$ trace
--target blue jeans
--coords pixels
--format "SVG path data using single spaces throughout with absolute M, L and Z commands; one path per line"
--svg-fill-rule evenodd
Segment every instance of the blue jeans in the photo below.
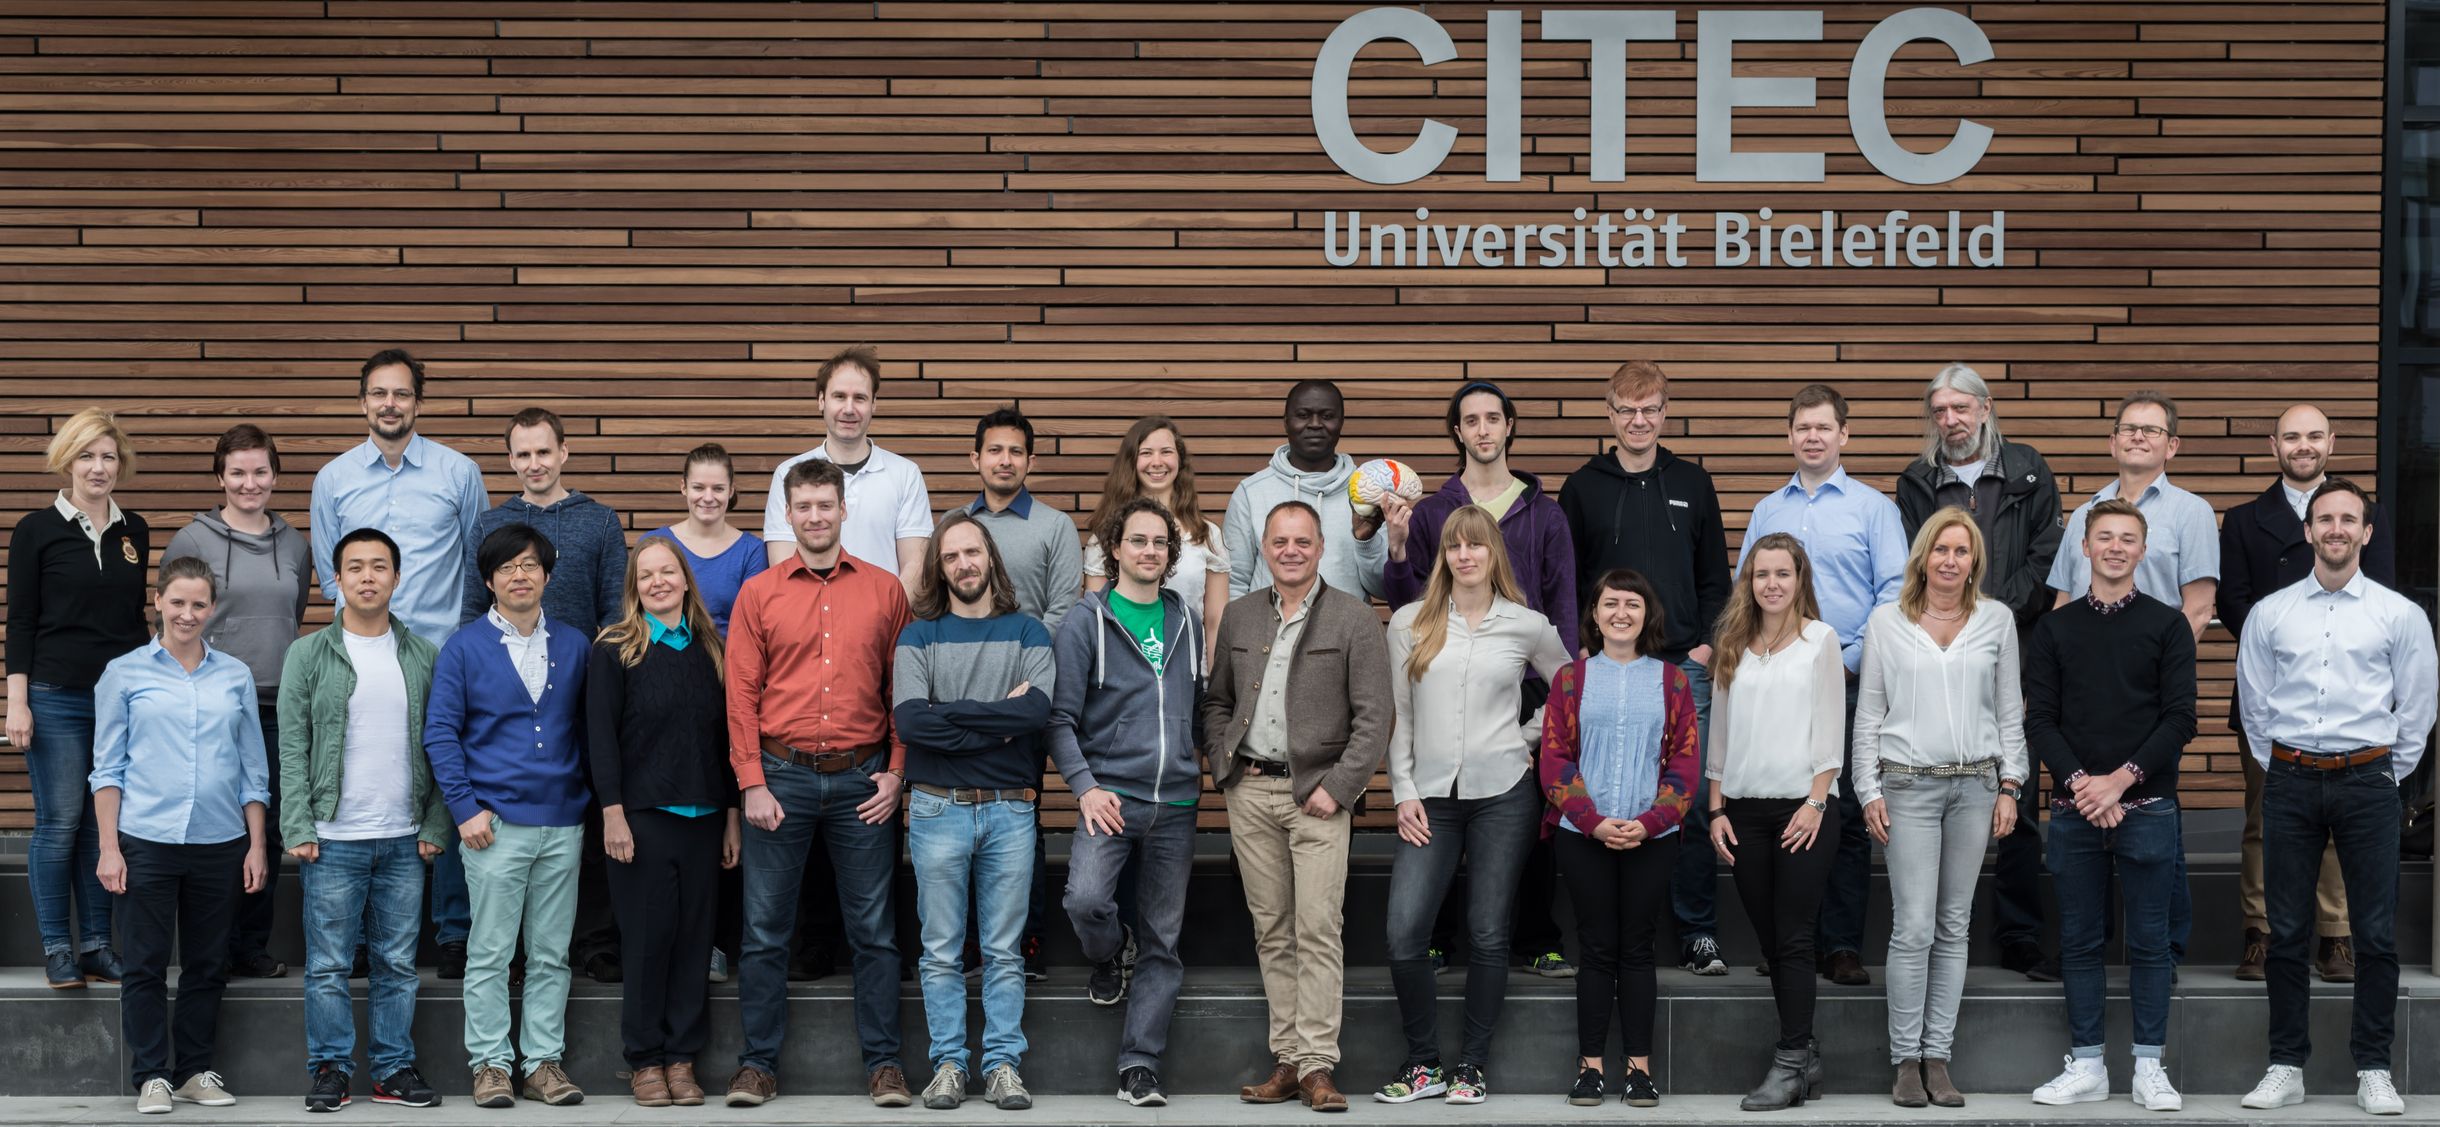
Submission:
M 471 907 L 457 835 L 452 832 L 441 853 L 432 860 L 429 872 L 430 911 L 434 926 L 436 944 L 465 943 L 471 926 Z
M 98 880 L 98 830 L 87 780 L 93 766 L 94 713 L 93 690 L 33 683 L 28 702 L 34 725 L 32 742 L 24 751 L 35 810 L 35 830 L 28 847 L 28 872 L 45 956 L 99 950 L 111 943 L 112 901 Z M 71 931 L 71 900 L 75 907 L 75 931 Z
M 1701 797 L 1688 807 L 1683 824 L 1688 841 L 1706 843 L 1699 847 L 1679 848 L 1670 885 L 1669 900 L 1678 928 L 1680 947 L 1697 938 L 1716 937 L 1717 856 L 1708 845 L 1708 819 Z M 1697 710 L 1698 736 L 1694 779 L 1702 781 L 1707 749 L 1711 686 L 1706 667 L 1690 660 L 1680 660 L 1677 666 L 1687 674 Z
M 2103 959 L 2113 874 L 2125 920 L 2121 932 L 2129 966 L 2134 1056 L 2158 1058 L 2165 1044 L 2174 961 L 2171 954 L 2172 900 L 2183 851 L 2180 811 L 2173 800 L 2162 800 L 2128 811 L 2114 829 L 2097 828 L 2072 809 L 2053 812 L 2047 848 L 2060 911 L 2061 965 L 2073 1056 L 2099 1058 L 2105 1043 L 2104 1010 L 2106 989 Z
M 1815 948 L 1820 957 L 1860 953 L 1870 897 L 1872 850 L 1859 802 L 1847 780 L 1853 778 L 1853 723 L 1857 704 L 1858 680 L 1850 676 L 1846 681 L 1842 739 L 1845 749 L 1845 767 L 1834 799 L 1840 810 L 1836 851 L 1817 919 Z
M 309 1073 L 324 1063 L 352 1073 L 356 1035 L 348 978 L 360 936 L 371 966 L 368 993 L 371 1074 L 378 1080 L 416 1063 L 412 1027 L 418 984 L 414 961 L 424 869 L 414 834 L 384 839 L 319 842 L 319 860 L 298 866 L 304 894 L 304 929 L 306 941 L 305 1018 Z
M 1387 950 L 1407 1043 L 1406 1064 L 1439 1064 L 1436 979 L 1429 958 L 1430 927 L 1464 859 L 1467 873 L 1468 971 L 1465 990 L 1465 1029 L 1462 1062 L 1489 1067 L 1492 1034 L 1504 1002 L 1514 895 L 1544 807 L 1536 772 L 1529 769 L 1504 793 L 1480 799 L 1422 798 L 1431 834 L 1426 846 L 1395 845 L 1387 908 Z
M 1120 796 L 1124 828 L 1116 835 L 1077 831 L 1072 840 L 1067 886 L 1063 902 L 1087 961 L 1100 962 L 1117 957 L 1125 940 L 1118 891 L 1130 859 L 1137 859 L 1138 960 L 1130 984 L 1117 1064 L 1119 1073 L 1136 1066 L 1159 1072 L 1184 967 L 1177 951 L 1193 857 L 1196 808 L 1163 805 Z
M 765 754 L 761 758 L 766 786 L 786 814 L 776 830 L 764 831 L 749 823 L 743 826 L 744 930 L 738 981 L 744 1044 L 739 1063 L 777 1075 L 777 1062 L 788 1030 L 787 963 L 806 855 L 819 836 L 834 867 L 842 922 L 852 954 L 855 1021 L 866 1071 L 900 1063 L 899 966 L 891 886 L 898 853 L 893 824 L 870 825 L 857 818 L 856 807 L 876 794 L 873 774 L 887 765 L 877 754 L 862 767 L 827 775 Z
M 1002 1064 L 1018 1065 L 1028 1046 L 1022 1029 L 1025 989 L 1021 943 L 1031 889 L 1036 831 L 1036 805 L 1012 800 L 961 804 L 937 795 L 911 791 L 907 801 L 908 848 L 914 870 L 922 946 L 919 973 L 930 1036 L 929 1058 L 936 1067 L 947 1062 L 967 1068 L 967 994 L 961 965 L 970 903 L 979 926 L 978 945 L 983 963 L 982 990 L 984 1025 L 982 1073 Z
M 2263 807 L 2266 910 L 2271 931 L 2266 963 L 2270 1005 L 2270 1061 L 2275 1064 L 2304 1065 L 2309 1057 L 2307 963 L 2312 954 L 2316 886 L 2326 845 L 2334 841 L 2345 888 L 2357 968 L 2352 998 L 2350 1051 L 2356 1069 L 2390 1068 L 2399 975 L 2394 932 L 2399 882 L 2400 794 L 2389 757 L 2330 771 L 2273 760 L 2264 774 Z

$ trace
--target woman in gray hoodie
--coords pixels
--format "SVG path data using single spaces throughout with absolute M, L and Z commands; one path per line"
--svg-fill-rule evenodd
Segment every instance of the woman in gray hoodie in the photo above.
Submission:
M 200 512 L 170 540 L 162 562 L 190 556 L 204 561 L 212 571 L 220 598 L 204 635 L 207 644 L 241 660 L 252 672 L 258 692 L 260 721 L 267 746 L 277 747 L 276 701 L 286 649 L 299 636 L 311 583 L 309 545 L 304 535 L 269 508 L 281 465 L 274 440 L 257 425 L 240 423 L 223 433 L 213 451 L 212 472 L 224 495 L 221 507 Z M 245 895 L 237 916 L 230 955 L 231 972 L 241 977 L 281 977 L 287 968 L 266 950 L 273 915 L 274 881 L 267 881 L 261 891 Z M 271 856 L 279 856 L 276 826 L 266 826 Z

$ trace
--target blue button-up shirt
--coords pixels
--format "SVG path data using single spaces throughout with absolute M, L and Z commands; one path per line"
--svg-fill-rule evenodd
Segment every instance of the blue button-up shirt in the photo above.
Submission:
M 245 804 L 269 804 L 269 777 L 253 675 L 241 660 L 206 645 L 204 659 L 191 673 L 155 639 L 108 664 L 95 689 L 94 767 L 88 778 L 91 791 L 117 787 L 122 793 L 118 829 L 127 836 L 164 844 L 216 844 L 246 836 Z
M 2135 572 L 2135 588 L 2175 608 L 2181 607 L 2183 585 L 2199 580 L 2219 578 L 2220 544 L 2215 514 L 2207 501 L 2177 486 L 2163 472 L 2134 501 L 2146 519 L 2145 553 Z M 2048 587 L 2075 597 L 2085 594 L 2091 585 L 2091 565 L 2082 548 L 2089 510 L 2098 502 L 2119 497 L 2119 481 L 2113 480 L 2071 514 L 2047 580 Z
M 336 544 L 345 533 L 365 526 L 380 529 L 398 543 L 403 557 L 392 611 L 416 634 L 438 645 L 458 627 L 466 558 L 475 551 L 472 535 L 477 517 L 489 507 L 480 472 L 472 459 L 418 434 L 409 440 L 397 468 L 390 467 L 371 439 L 337 456 L 315 476 L 310 512 L 312 556 L 326 597 L 337 603 L 341 598 L 335 564 Z
M 1847 475 L 1842 467 L 1809 495 L 1794 475 L 1786 486 L 1760 499 L 1741 542 L 1739 569 L 1756 541 L 1775 531 L 1791 534 L 1804 546 L 1813 571 L 1815 596 L 1824 621 L 1838 632 L 1845 666 L 1851 674 L 1859 670 L 1863 631 L 1875 606 L 1898 599 L 1908 547 L 1896 505 L 1877 491 Z

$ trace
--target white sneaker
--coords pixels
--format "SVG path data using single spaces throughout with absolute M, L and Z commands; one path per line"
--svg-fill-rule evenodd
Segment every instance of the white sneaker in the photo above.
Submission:
M 2131 1092 L 2133 1100 L 2147 1111 L 2182 1111 L 2182 1098 L 2169 1080 L 2159 1058 L 2143 1057 L 2136 1059 Z
M 230 1106 L 237 1103 L 237 1099 L 225 1089 L 225 1082 L 217 1072 L 207 1070 L 196 1074 L 173 1092 L 176 1100 L 194 1103 L 204 1106 Z
M 2036 1089 L 2031 1100 L 2040 1105 L 2055 1106 L 2104 1101 L 2109 1097 L 2110 1082 L 2105 1062 L 2099 1058 L 2080 1058 L 2072 1056 L 2066 1058 L 2064 1071 L 2056 1078 Z
M 2390 1071 L 2383 1070 L 2360 1070 L 2357 1074 L 2359 1085 L 2356 1097 L 2357 1105 L 2367 1113 L 2375 1115 L 2403 1115 L 2406 1106 L 2395 1086 Z
M 2265 1076 L 2252 1091 L 2242 1098 L 2241 1106 L 2249 1109 L 2266 1110 L 2302 1103 L 2306 1096 L 2300 1066 L 2272 1064 L 2268 1069 Z
M 166 1079 L 156 1077 L 148 1081 L 141 1087 L 136 1103 L 136 1111 L 141 1114 L 167 1114 L 173 1110 L 174 1102 L 171 1087 Z

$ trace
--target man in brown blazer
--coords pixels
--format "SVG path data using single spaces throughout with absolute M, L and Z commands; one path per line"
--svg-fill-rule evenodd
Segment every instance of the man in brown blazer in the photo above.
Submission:
M 1332 1078 L 1339 1056 L 1343 970 L 1342 913 L 1354 808 L 1385 754 L 1393 717 L 1387 645 L 1380 621 L 1362 597 L 1330 588 L 1316 575 L 1324 544 L 1319 515 L 1303 502 L 1289 501 L 1269 511 L 1259 545 L 1272 584 L 1235 600 L 1224 616 L 1200 717 L 1209 771 L 1228 802 L 1231 840 L 1254 925 L 1269 1018 L 1269 1044 L 1275 1063 L 1267 1079 L 1240 1089 L 1241 1100 L 1259 1104 L 1299 1099 L 1317 1111 L 1344 1111 L 1348 1104 Z

